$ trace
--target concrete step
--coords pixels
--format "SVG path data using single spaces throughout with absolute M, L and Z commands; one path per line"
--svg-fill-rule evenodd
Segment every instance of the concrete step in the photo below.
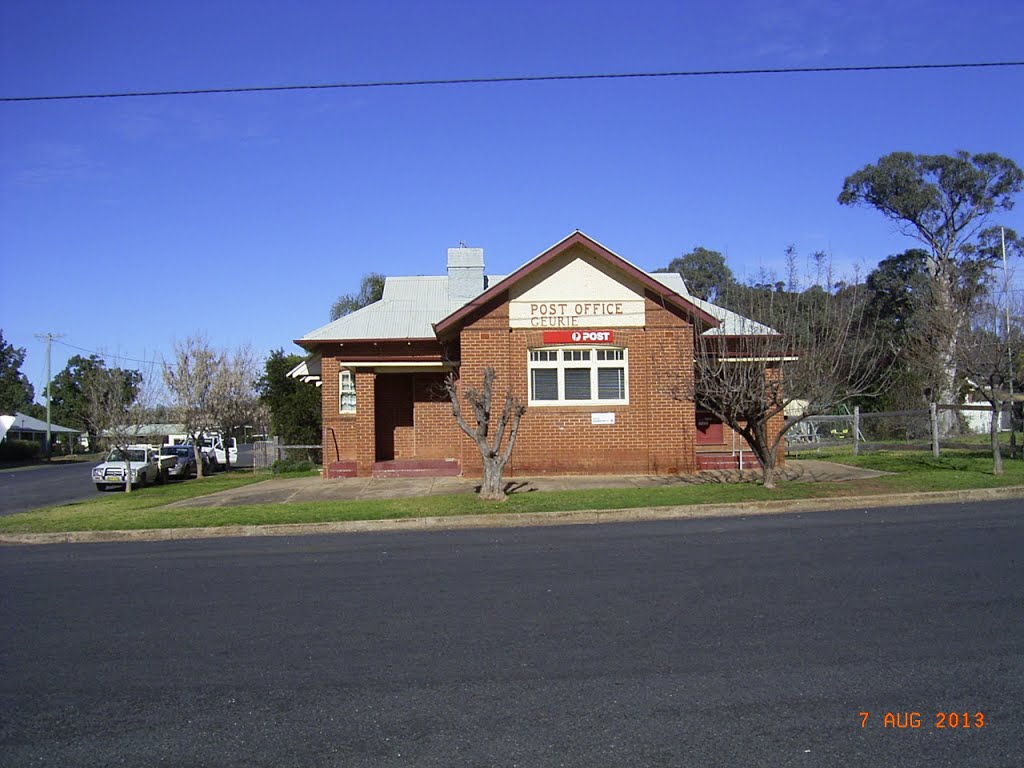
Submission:
M 358 473 L 357 470 L 357 462 L 353 461 L 339 461 L 328 464 L 325 470 L 325 476 L 329 478 L 356 477 Z
M 377 462 L 373 465 L 372 473 L 374 477 L 430 477 L 457 476 L 461 475 L 461 467 L 457 461 L 439 460 L 393 460 Z
M 740 469 L 740 454 L 714 454 L 697 454 L 697 465 L 699 470 Z M 743 453 L 742 458 L 742 469 L 760 469 L 760 463 L 753 454 Z

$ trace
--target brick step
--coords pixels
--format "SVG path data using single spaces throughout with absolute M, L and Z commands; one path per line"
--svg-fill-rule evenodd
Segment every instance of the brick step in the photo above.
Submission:
M 428 477 L 461 476 L 461 467 L 457 461 L 439 460 L 393 460 L 377 462 L 373 465 L 372 473 L 374 477 Z
M 325 469 L 325 477 L 330 478 L 353 477 L 357 477 L 357 462 L 353 461 L 340 461 L 329 463 Z

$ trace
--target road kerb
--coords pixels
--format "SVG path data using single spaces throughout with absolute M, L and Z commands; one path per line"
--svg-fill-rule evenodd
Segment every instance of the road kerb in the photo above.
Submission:
M 899 494 L 883 496 L 840 497 L 827 500 L 815 499 L 766 501 L 620 509 L 522 513 L 508 513 L 332 522 L 159 529 L 0 534 L 0 543 L 9 545 L 154 541 L 236 537 L 289 536 L 341 533 L 444 530 L 596 524 L 818 512 L 861 508 L 869 509 L 931 504 L 1013 499 L 1024 499 L 1024 485 L 1001 488 Z

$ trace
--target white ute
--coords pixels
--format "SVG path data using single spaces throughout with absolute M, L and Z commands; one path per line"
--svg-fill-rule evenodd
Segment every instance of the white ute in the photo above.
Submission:
M 229 438 L 225 441 L 221 433 L 217 432 L 200 433 L 198 444 L 201 452 L 207 457 L 211 471 L 228 464 L 228 457 L 233 467 L 237 462 L 238 452 L 236 438 Z M 167 445 L 191 444 L 189 436 L 182 434 L 173 434 L 168 436 Z
M 162 482 L 166 476 L 166 471 L 177 461 L 175 456 L 160 456 L 158 451 L 149 445 L 129 445 L 128 450 L 128 461 L 126 462 L 121 450 L 116 448 L 111 450 L 105 462 L 92 469 L 92 480 L 97 490 L 102 492 L 110 485 L 126 487 L 126 469 L 131 472 L 131 481 L 133 486 L 141 487 L 151 483 Z

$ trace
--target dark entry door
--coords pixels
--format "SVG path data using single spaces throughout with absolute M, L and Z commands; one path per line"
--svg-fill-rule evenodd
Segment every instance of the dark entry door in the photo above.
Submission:
M 413 427 L 414 383 L 413 375 L 408 374 L 378 374 L 375 381 L 375 417 L 376 461 L 389 461 L 395 459 L 395 431 L 397 427 Z

